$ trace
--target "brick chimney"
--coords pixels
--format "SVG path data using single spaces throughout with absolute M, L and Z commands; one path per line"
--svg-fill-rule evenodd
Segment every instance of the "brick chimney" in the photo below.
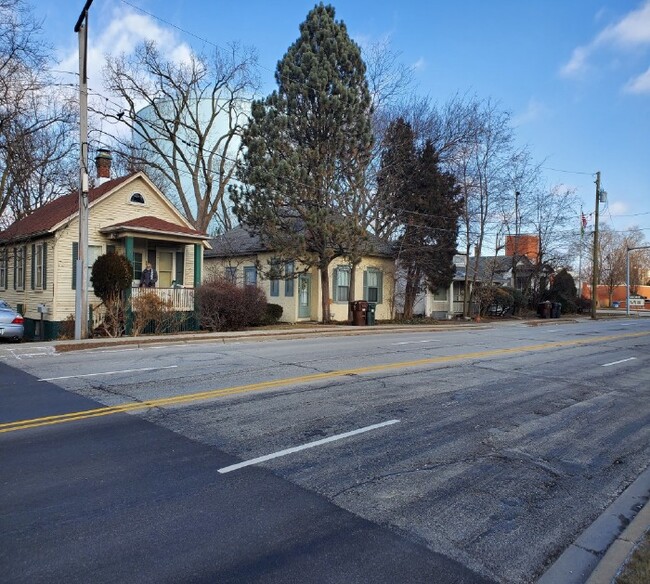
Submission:
M 110 150 L 106 149 L 99 149 L 95 159 L 96 163 L 98 184 L 100 185 L 110 180 L 112 156 Z
M 525 256 L 532 261 L 536 261 L 539 251 L 539 238 L 534 235 L 510 235 L 506 236 L 506 249 L 505 254 L 507 257 L 520 256 Z

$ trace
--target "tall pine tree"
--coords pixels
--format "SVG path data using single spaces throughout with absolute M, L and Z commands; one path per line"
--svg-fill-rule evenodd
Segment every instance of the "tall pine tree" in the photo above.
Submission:
M 237 218 L 252 231 L 258 234 L 281 257 L 299 260 L 305 267 L 317 267 L 320 272 L 323 322 L 330 320 L 328 267 L 334 258 L 351 255 L 364 245 L 366 234 L 350 212 L 362 186 L 372 147 L 371 104 L 360 48 L 350 39 L 344 23 L 335 21 L 334 7 L 318 4 L 300 26 L 300 36 L 278 64 L 275 77 L 279 88 L 265 99 L 253 103 L 251 123 L 243 138 L 246 153 L 239 169 L 240 187 L 232 191 Z
M 430 289 L 445 288 L 450 285 L 454 275 L 453 256 L 456 252 L 458 221 L 462 208 L 459 188 L 453 175 L 442 171 L 439 167 L 439 157 L 432 143 L 428 140 L 418 151 L 414 133 L 409 123 L 399 118 L 391 123 L 386 136 L 386 148 L 382 156 L 378 182 L 380 199 L 384 207 L 390 210 L 400 227 L 398 241 L 398 263 L 404 274 L 404 318 L 411 318 L 418 291 L 424 286 Z

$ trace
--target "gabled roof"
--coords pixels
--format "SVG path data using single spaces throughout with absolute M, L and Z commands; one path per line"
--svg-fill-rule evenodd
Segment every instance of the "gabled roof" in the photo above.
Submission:
M 51 233 L 53 229 L 63 221 L 77 214 L 79 209 L 79 192 L 74 192 L 58 198 L 41 207 L 26 217 L 12 224 L 8 229 L 0 233 L 0 242 L 6 242 L 27 239 Z M 88 191 L 89 204 L 97 200 L 133 177 L 137 173 L 133 173 L 122 177 L 110 180 L 95 188 Z
M 181 235 L 203 240 L 207 239 L 207 235 L 195 229 L 160 219 L 153 216 L 144 216 L 117 223 L 100 229 L 100 233 L 117 233 L 126 231 L 130 232 Z
M 478 259 L 478 267 L 476 270 L 476 257 L 469 257 L 469 273 L 472 280 L 476 272 L 478 281 L 489 281 L 501 283 L 509 281 L 509 273 L 513 266 L 513 256 L 480 256 Z M 533 267 L 531 260 L 524 255 L 516 257 L 516 265 L 521 272 L 531 271 Z M 465 265 L 456 263 L 456 272 L 454 276 L 454 280 L 464 280 L 465 276 Z
M 250 233 L 245 227 L 239 226 L 229 231 L 210 240 L 211 250 L 206 251 L 204 255 L 207 258 L 222 258 L 248 256 L 260 253 L 273 251 L 261 238 L 259 235 Z M 392 246 L 387 242 L 369 233 L 368 236 L 371 250 L 363 255 L 377 257 L 394 257 L 394 252 Z

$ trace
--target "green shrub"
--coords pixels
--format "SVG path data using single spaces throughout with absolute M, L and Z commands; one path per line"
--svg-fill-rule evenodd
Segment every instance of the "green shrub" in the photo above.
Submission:
M 132 265 L 128 259 L 122 255 L 114 253 L 109 253 L 98 257 L 93 265 L 90 279 L 96 296 L 102 299 L 105 303 L 119 298 L 124 290 L 131 286 L 133 270 Z
M 280 305 L 272 303 L 267 303 L 265 312 L 264 316 L 262 320 L 262 324 L 267 325 L 272 325 L 278 323 L 282 316 L 283 312 L 283 307 Z
M 125 256 L 114 253 L 108 253 L 98 257 L 92 267 L 91 280 L 95 295 L 102 299 L 103 306 L 103 321 L 95 331 L 102 336 L 121 336 L 125 329 L 125 301 L 124 290 L 131 286 L 133 270 L 132 265 Z

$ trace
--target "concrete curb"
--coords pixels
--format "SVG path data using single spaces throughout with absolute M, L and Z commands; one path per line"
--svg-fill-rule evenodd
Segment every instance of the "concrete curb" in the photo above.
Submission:
M 646 534 L 650 529 L 650 503 L 647 503 L 621 535 L 617 537 L 585 584 L 611 584 L 620 574 L 638 545 L 642 542 Z
M 571 544 L 539 579 L 536 584 L 610 584 L 627 559 L 631 551 L 650 528 L 650 467 L 647 467 L 627 489 Z
M 390 333 L 419 332 L 444 332 L 469 329 L 480 330 L 490 328 L 490 323 L 475 323 L 471 322 L 439 325 L 414 325 L 410 326 L 390 325 L 363 327 L 340 325 L 329 326 L 325 325 L 292 329 L 235 331 L 223 333 L 206 333 L 196 332 L 184 334 L 109 338 L 98 338 L 79 340 L 65 340 L 12 345 L 6 348 L 14 351 L 29 347 L 34 348 L 47 348 L 56 353 L 74 351 L 127 346 L 137 348 L 156 344 L 175 345 L 212 342 L 224 343 L 247 342 L 286 339 L 299 339 L 314 336 L 360 336 Z

